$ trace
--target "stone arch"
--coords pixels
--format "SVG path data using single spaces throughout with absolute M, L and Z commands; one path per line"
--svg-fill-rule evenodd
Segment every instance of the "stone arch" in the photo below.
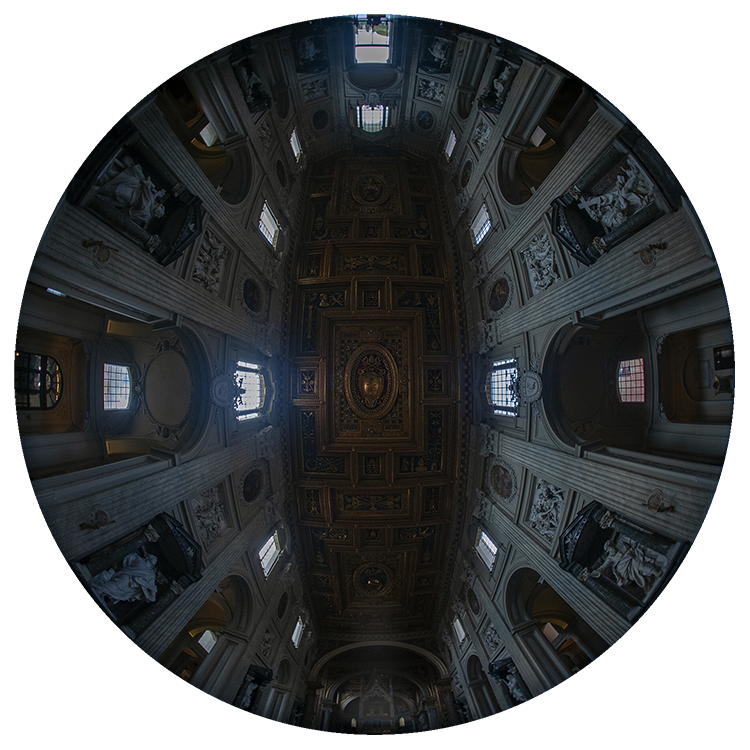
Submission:
M 431 664 L 438 672 L 439 677 L 447 677 L 449 674 L 448 670 L 442 659 L 424 648 L 407 643 L 402 643 L 386 640 L 374 640 L 361 643 L 354 643 L 339 647 L 334 649 L 318 660 L 312 668 L 310 674 L 310 680 L 316 679 L 324 665 L 329 661 L 340 654 L 357 649 L 372 646 L 383 646 L 399 648 L 415 653 L 421 656 Z

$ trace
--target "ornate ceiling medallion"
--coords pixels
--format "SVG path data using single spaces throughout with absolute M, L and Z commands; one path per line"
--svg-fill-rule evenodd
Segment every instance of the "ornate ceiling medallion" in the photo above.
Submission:
M 390 190 L 387 182 L 382 176 L 374 174 L 366 174 L 358 178 L 352 188 L 352 195 L 357 202 L 361 204 L 373 206 L 382 204 L 387 200 L 390 194 Z
M 357 415 L 365 419 L 378 419 L 386 415 L 394 405 L 398 392 L 398 373 L 396 363 L 390 352 L 380 344 L 366 343 L 356 348 L 347 362 L 345 373 L 345 396 L 350 406 Z
M 353 578 L 353 583 L 357 592 L 367 597 L 380 597 L 385 596 L 392 591 L 394 584 L 395 576 L 393 570 L 386 566 L 379 563 L 367 563 L 360 566 L 354 571 Z

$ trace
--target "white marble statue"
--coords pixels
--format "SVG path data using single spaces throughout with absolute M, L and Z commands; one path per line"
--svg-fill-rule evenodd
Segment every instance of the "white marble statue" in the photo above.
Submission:
M 654 186 L 650 181 L 640 170 L 631 157 L 622 169 L 623 173 L 618 175 L 613 186 L 603 194 L 580 200 L 578 207 L 586 210 L 589 216 L 610 230 L 625 222 L 628 217 L 653 201 L 654 197 Z
M 124 557 L 120 570 L 111 569 L 100 572 L 88 582 L 93 592 L 101 597 L 106 596 L 114 602 L 129 601 L 133 602 L 144 600 L 151 602 L 155 601 L 157 592 L 156 581 L 156 568 L 157 558 L 149 553 L 145 558 L 134 552 Z
M 660 567 L 652 560 L 647 558 L 643 547 L 637 543 L 625 537 L 621 537 L 618 544 L 609 540 L 605 544 L 606 556 L 603 562 L 592 574 L 595 578 L 609 566 L 618 586 L 624 586 L 632 582 L 643 589 L 645 593 L 649 592 L 662 571 Z
M 166 194 L 165 190 L 157 190 L 150 178 L 145 175 L 141 166 L 137 164 L 129 157 L 125 156 L 121 161 L 116 159 L 99 179 L 96 189 L 98 195 L 126 212 L 131 219 L 141 223 L 146 223 L 153 217 L 163 216 L 166 208 L 160 201 Z
M 513 698 L 520 703 L 526 702 L 527 697 L 521 686 L 519 677 L 518 676 L 515 667 L 511 667 L 508 671 L 504 680 L 505 684 Z

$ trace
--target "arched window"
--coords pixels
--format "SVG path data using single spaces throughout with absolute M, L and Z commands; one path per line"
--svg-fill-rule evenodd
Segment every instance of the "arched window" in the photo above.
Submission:
M 106 410 L 123 410 L 129 408 L 131 396 L 131 384 L 130 371 L 127 366 L 105 363 L 103 374 L 103 408 Z
M 494 414 L 504 416 L 513 416 L 517 415 L 518 399 L 514 386 L 518 376 L 517 359 L 506 359 L 493 362 L 492 370 L 488 374 L 486 384 L 486 393 L 488 401 L 494 408 Z
M 643 358 L 639 358 L 620 361 L 618 371 L 618 389 L 621 402 L 645 402 L 644 371 L 644 363 Z
M 238 421 L 247 420 L 259 417 L 265 403 L 266 387 L 265 380 L 260 367 L 256 364 L 238 360 L 235 372 L 235 380 L 240 390 L 239 396 L 235 399 L 235 407 Z
M 53 409 L 59 401 L 62 393 L 62 373 L 56 360 L 49 356 L 24 352 L 16 352 L 15 367 L 15 389 L 17 409 Z

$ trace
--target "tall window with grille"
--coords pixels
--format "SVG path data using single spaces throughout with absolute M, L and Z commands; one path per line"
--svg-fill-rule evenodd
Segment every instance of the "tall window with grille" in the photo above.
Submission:
M 16 407 L 23 410 L 36 409 L 46 410 L 54 408 L 58 403 L 62 394 L 62 373 L 56 360 L 50 356 L 24 352 L 16 352 L 15 363 L 15 385 Z
M 471 226 L 471 230 L 474 238 L 475 244 L 479 245 L 492 227 L 491 219 L 487 209 L 486 204 L 482 204 L 482 205 L 474 219 Z
M 489 404 L 493 407 L 494 414 L 501 416 L 516 416 L 518 409 L 518 398 L 514 388 L 518 375 L 517 359 L 505 359 L 493 362 L 492 370 L 488 373 L 486 383 L 486 393 Z
M 448 160 L 451 158 L 457 142 L 457 138 L 455 133 L 452 129 L 450 131 L 444 147 L 444 154 Z
M 292 642 L 295 648 L 299 648 L 299 646 L 304 629 L 304 625 L 301 618 L 302 617 L 298 617 L 294 630 L 291 637 Z
M 618 369 L 618 385 L 619 397 L 622 402 L 641 403 L 645 401 L 645 391 L 644 362 L 643 358 L 638 358 L 620 361 Z
M 106 410 L 121 410 L 128 409 L 130 405 L 131 393 L 131 382 L 130 371 L 127 366 L 105 363 L 103 374 L 103 408 Z
M 480 530 L 477 535 L 475 546 L 478 555 L 485 564 L 489 570 L 492 570 L 497 556 L 498 548 L 494 542 L 484 531 Z
M 253 363 L 242 361 L 236 363 L 235 380 L 240 389 L 240 393 L 235 403 L 236 418 L 241 421 L 258 418 L 265 403 L 265 379 L 259 366 Z
M 357 14 L 355 18 L 354 46 L 355 62 L 360 63 L 373 63 L 384 64 L 390 62 L 391 42 L 391 15 L 380 16 L 363 14 Z
M 301 144 L 299 140 L 296 127 L 292 132 L 290 136 L 290 144 L 295 158 L 298 162 L 302 152 Z
M 277 220 L 267 202 L 264 202 L 260 217 L 258 228 L 270 244 L 275 248 L 277 243 L 280 226 Z
M 460 644 L 465 640 L 466 634 L 461 622 L 458 616 L 456 616 L 453 621 L 452 625 L 458 642 Z
M 358 105 L 356 110 L 357 120 L 357 126 L 364 131 L 373 133 L 379 131 L 388 126 L 390 111 L 389 106 L 382 105 Z
M 277 534 L 275 533 L 268 539 L 259 552 L 259 558 L 264 575 L 267 579 L 280 554 L 280 547 Z

